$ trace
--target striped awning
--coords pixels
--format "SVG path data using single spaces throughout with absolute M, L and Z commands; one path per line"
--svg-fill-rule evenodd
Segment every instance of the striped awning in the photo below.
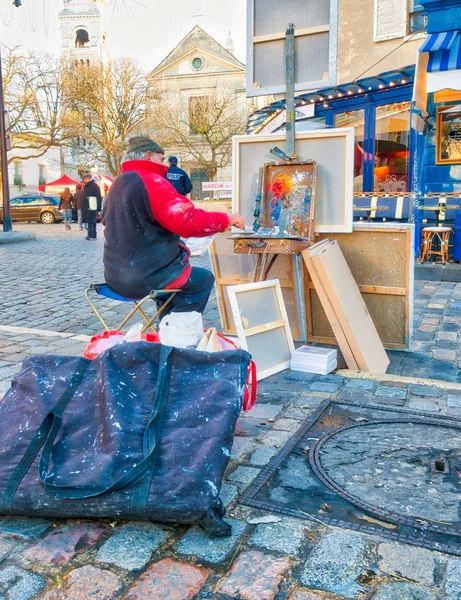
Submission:
M 427 73 L 434 73 L 457 70 L 461 69 L 461 33 L 456 31 L 437 34 L 431 34 L 420 49 L 420 51 L 429 51 L 429 59 L 427 69 Z
M 429 34 L 423 44 L 419 49 L 420 52 L 435 52 L 450 49 L 456 36 L 459 31 L 452 31 L 437 33 Z

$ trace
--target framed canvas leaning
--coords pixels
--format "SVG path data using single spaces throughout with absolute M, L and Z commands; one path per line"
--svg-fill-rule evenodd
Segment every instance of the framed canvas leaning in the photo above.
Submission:
M 353 174 L 354 132 L 353 128 L 337 128 L 296 133 L 296 152 L 298 156 L 297 163 L 315 161 L 317 168 L 317 179 L 315 205 L 315 229 L 316 233 L 351 232 L 353 220 Z M 273 134 L 269 135 L 255 135 L 233 136 L 233 211 L 242 214 L 248 223 L 253 222 L 254 202 L 258 189 L 258 178 L 259 168 L 273 161 L 274 157 L 269 151 L 276 146 L 286 152 L 285 135 Z M 280 160 L 280 166 L 289 164 Z
M 272 280 L 228 287 L 229 299 L 241 347 L 250 353 L 256 365 L 258 381 L 290 367 L 291 357 L 294 346 L 280 285 L 279 280 Z

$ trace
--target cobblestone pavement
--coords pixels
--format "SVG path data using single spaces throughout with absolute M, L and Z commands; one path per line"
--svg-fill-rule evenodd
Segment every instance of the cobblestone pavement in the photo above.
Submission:
M 153 524 L 100 521 L 0 518 L 0 596 L 1 600 L 54 599 L 199 600 L 330 600 L 342 598 L 385 600 L 461 600 L 461 558 L 344 529 L 327 527 L 317 521 L 302 521 L 238 505 L 240 495 L 324 398 L 355 399 L 379 405 L 396 405 L 433 414 L 461 416 L 461 385 L 441 382 L 432 386 L 409 381 L 356 379 L 332 375 L 323 377 L 286 371 L 261 382 L 255 409 L 241 418 L 221 493 L 233 530 L 233 537 L 213 540 L 194 528 Z M 102 240 L 87 243 L 76 230 L 66 234 L 63 228 L 21 225 L 17 228 L 36 230 L 39 241 L 0 248 L 0 273 L 3 282 L 0 294 L 0 397 L 26 355 L 38 353 L 80 354 L 87 342 L 87 334 L 101 329 L 87 308 L 81 292 L 88 282 L 101 280 Z M 455 336 L 444 337 L 444 332 L 457 334 L 459 322 L 455 322 L 461 290 L 456 284 L 417 282 L 415 333 L 431 334 L 415 341 L 429 345 L 418 347 L 419 352 L 455 351 L 455 361 L 460 359 Z M 206 317 L 207 324 L 217 323 L 216 302 L 212 302 Z M 106 317 L 117 316 L 117 307 L 112 304 Z

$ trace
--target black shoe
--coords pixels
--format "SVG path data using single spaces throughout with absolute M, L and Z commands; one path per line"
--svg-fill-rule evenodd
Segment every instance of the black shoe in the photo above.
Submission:
M 89 240 L 93 239 L 92 238 L 88 236 L 84 239 Z

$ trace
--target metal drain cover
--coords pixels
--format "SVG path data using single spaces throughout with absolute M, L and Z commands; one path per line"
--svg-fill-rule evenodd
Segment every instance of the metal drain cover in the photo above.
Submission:
M 313 518 L 332 525 L 337 525 L 460 555 L 461 520 L 460 516 L 461 484 L 461 420 L 450 418 L 427 418 L 425 414 L 387 407 L 364 405 L 358 403 L 325 401 L 292 437 L 250 487 L 242 499 L 241 503 L 272 511 L 308 519 Z

